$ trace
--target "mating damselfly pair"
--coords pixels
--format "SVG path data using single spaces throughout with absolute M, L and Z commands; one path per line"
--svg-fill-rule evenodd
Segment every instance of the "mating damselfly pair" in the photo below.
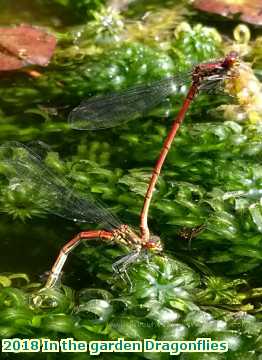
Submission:
M 173 140 L 192 101 L 201 90 L 208 90 L 237 75 L 238 56 L 237 52 L 230 52 L 225 58 L 196 65 L 191 72 L 191 85 L 179 112 L 174 121 L 172 127 L 165 140 L 151 177 L 145 197 L 140 219 L 140 233 L 136 232 L 127 225 L 123 224 L 102 205 L 89 194 L 83 197 L 74 191 L 72 186 L 60 175 L 56 174 L 47 167 L 39 156 L 29 148 L 17 142 L 10 142 L 1 146 L 1 159 L 12 167 L 14 171 L 11 176 L 22 182 L 30 182 L 36 186 L 37 191 L 42 192 L 47 198 L 47 204 L 45 201 L 45 207 L 49 212 L 74 221 L 103 224 L 107 225 L 104 229 L 85 231 L 81 232 L 63 246 L 53 266 L 45 287 L 54 287 L 60 278 L 63 267 L 69 253 L 81 242 L 90 239 L 98 239 L 108 242 L 112 241 L 118 244 L 126 246 L 130 249 L 130 253 L 115 263 L 114 268 L 124 272 L 128 265 L 137 260 L 143 251 L 162 252 L 162 246 L 158 237 L 150 235 L 148 224 L 148 213 L 153 193 L 163 165 Z M 95 97 L 84 101 L 70 113 L 69 120 L 73 128 L 91 130 L 112 127 L 139 116 L 148 111 L 173 92 L 176 76 L 145 85 L 139 85 L 123 92 Z

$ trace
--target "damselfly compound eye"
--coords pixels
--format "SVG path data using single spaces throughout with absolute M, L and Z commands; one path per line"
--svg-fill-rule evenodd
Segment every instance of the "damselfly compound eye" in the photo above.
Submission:
M 152 251 L 162 251 L 163 249 L 160 239 L 158 236 L 152 236 L 149 241 L 147 241 L 144 245 L 145 248 Z
M 226 57 L 224 61 L 224 64 L 223 65 L 228 68 L 230 68 L 236 64 L 237 64 L 239 59 L 239 55 L 238 52 L 234 51 L 231 51 Z

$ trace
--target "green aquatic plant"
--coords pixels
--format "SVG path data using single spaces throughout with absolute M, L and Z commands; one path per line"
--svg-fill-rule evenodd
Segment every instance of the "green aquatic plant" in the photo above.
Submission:
M 97 274 L 96 284 L 102 287 L 84 288 L 79 292 L 73 294 L 70 288 L 64 287 L 51 289 L 37 288 L 35 284 L 20 285 L 20 288 L 4 287 L 0 290 L 0 337 L 41 337 L 54 339 L 72 337 L 77 340 L 113 340 L 122 337 L 131 340 L 147 338 L 172 341 L 185 339 L 190 340 L 199 337 L 210 337 L 214 339 L 223 339 L 229 341 L 229 352 L 220 358 L 225 359 L 230 358 L 235 359 L 249 351 L 258 356 L 260 352 L 261 323 L 252 316 L 240 311 L 242 307 L 243 296 L 236 301 L 237 287 L 241 282 L 232 282 L 229 286 L 220 279 L 220 286 L 227 290 L 228 295 L 225 302 L 225 296 L 217 298 L 216 305 L 231 305 L 235 312 L 207 306 L 210 291 L 219 294 L 221 290 L 212 288 L 211 282 L 207 282 L 204 289 L 200 292 L 200 278 L 197 273 L 181 262 L 171 258 L 157 256 L 151 259 L 149 265 L 143 262 L 134 266 L 129 273 L 133 285 L 132 291 L 125 281 L 121 281 L 108 275 L 110 264 L 116 253 L 113 249 L 106 250 L 103 256 L 103 263 L 94 248 L 92 260 L 93 269 Z M 145 358 L 154 358 L 154 353 L 140 355 Z M 167 354 L 159 353 L 160 358 L 167 359 Z M 51 359 L 56 358 L 56 354 L 52 354 Z M 88 249 L 89 257 L 92 253 Z
M 261 355 L 261 239 L 262 218 L 261 201 L 261 126 L 259 122 L 249 121 L 245 110 L 239 122 L 238 112 L 222 113 L 217 107 L 235 101 L 227 96 L 202 94 L 194 103 L 169 155 L 154 196 L 150 220 L 152 233 L 159 235 L 165 246 L 163 256 L 150 258 L 148 263 L 142 261 L 130 268 L 128 274 L 133 286 L 112 274 L 112 262 L 127 253 L 117 247 L 92 244 L 80 247 L 65 269 L 60 289 L 43 289 L 43 281 L 29 282 L 27 276 L 5 272 L 0 278 L 0 337 L 47 337 L 52 339 L 71 337 L 81 340 L 97 340 L 123 337 L 132 339 L 145 337 L 166 340 L 194 339 L 200 337 L 229 340 L 230 350 L 227 354 L 181 354 L 179 359 L 243 359 L 257 360 Z M 105 202 L 122 220 L 136 229 L 147 183 L 172 117 L 177 112 L 186 87 L 149 114 L 119 128 L 95 133 L 73 131 L 67 124 L 68 112 L 85 98 L 113 91 L 123 90 L 133 85 L 171 76 L 180 70 L 188 72 L 193 64 L 221 56 L 232 44 L 228 22 L 226 38 L 221 29 L 198 24 L 186 8 L 177 12 L 173 5 L 168 9 L 168 2 L 135 2 L 121 13 L 105 7 L 102 1 L 51 1 L 38 0 L 23 13 L 15 14 L 10 22 L 17 23 L 19 17 L 46 27 L 58 40 L 55 54 L 47 69 L 37 69 L 41 76 L 34 78 L 23 72 L 8 73 L 1 77 L 0 92 L 0 138 L 2 143 L 11 139 L 26 142 L 39 139 L 51 145 L 44 157 L 46 165 L 70 181 L 82 196 L 91 193 Z M 0 186 L 2 254 L 6 254 L 6 243 L 12 244 L 10 252 L 1 261 L 2 267 L 15 265 L 15 269 L 26 266 L 35 279 L 50 266 L 60 247 L 75 234 L 90 226 L 63 222 L 46 214 L 50 204 L 47 192 L 39 192 L 35 182 L 20 183 L 14 176 L 9 182 L 6 176 L 13 166 L 0 161 Z M 244 45 L 246 53 L 252 47 L 247 59 L 254 61 L 255 73 L 260 74 L 260 37 L 253 43 Z M 89 354 L 63 354 L 64 358 L 77 359 L 88 358 Z M 148 353 L 144 358 L 151 359 L 169 358 L 164 354 Z M 143 14 L 143 6 L 152 12 L 138 21 L 137 14 Z M 103 358 L 120 358 L 119 354 L 103 354 Z M 2 15 L 6 24 L 6 8 L 10 5 L 5 4 Z M 141 358 L 140 354 L 131 354 L 132 359 Z M 48 354 L 51 360 L 61 354 Z M 23 248 L 23 257 L 19 255 L 20 243 Z M 36 356 L 18 354 L 27 358 Z
M 65 18 L 70 18 L 70 22 L 85 22 L 92 17 L 92 13 L 93 11 L 101 9 L 104 3 L 104 0 L 83 0 L 77 1 L 77 3 L 72 0 L 57 0 L 53 1 L 47 0 L 37 0 L 37 3 L 41 10 L 41 6 L 45 12 L 50 6 L 53 12 L 59 14 L 62 12 Z

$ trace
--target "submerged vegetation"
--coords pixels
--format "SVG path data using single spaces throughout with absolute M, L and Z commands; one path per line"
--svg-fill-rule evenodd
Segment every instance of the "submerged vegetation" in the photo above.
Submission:
M 25 0 L 20 3 L 24 10 L 15 20 L 15 1 L 6 1 L 0 20 L 4 26 L 25 22 L 44 27 L 57 38 L 56 50 L 47 68 L 29 66 L 26 70 L 0 71 L 0 134 L 1 144 L 8 140 L 17 140 L 35 147 L 38 140 L 46 143 L 43 157 L 46 165 L 70 181 L 80 194 L 90 193 L 102 201 L 126 223 L 136 229 L 139 225 L 139 215 L 150 174 L 166 133 L 186 91 L 187 82 L 162 105 L 143 117 L 117 128 L 95 132 L 71 130 L 67 120 L 68 112 L 84 98 L 171 76 L 177 72 L 188 72 L 194 64 L 221 56 L 230 49 L 238 50 L 248 64 L 241 81 L 227 90 L 235 99 L 225 93 L 203 94 L 194 102 L 169 154 L 153 199 L 149 222 L 152 233 L 160 236 L 165 248 L 163 254 L 135 264 L 128 272 L 132 285 L 112 273 L 112 262 L 127 252 L 117 247 L 93 242 L 79 248 L 71 266 L 66 267 L 60 288 L 43 289 L 44 280 L 39 277 L 49 268 L 61 245 L 82 229 L 95 228 L 88 224 L 82 225 L 54 219 L 46 210 L 48 195 L 38 191 L 36 183 L 6 178 L 13 166 L 0 160 L 0 186 L 2 255 L 0 283 L 0 337 L 44 337 L 53 339 L 71 337 L 81 340 L 132 339 L 154 338 L 160 340 L 192 340 L 198 337 L 229 340 L 229 352 L 224 354 L 181 354 L 180 359 L 234 359 L 257 360 L 262 354 L 261 291 L 262 225 L 261 188 L 262 184 L 261 154 L 262 150 L 261 100 L 261 86 L 256 75 L 261 76 L 261 37 L 251 38 L 232 35 L 236 23 L 224 21 L 228 28 L 225 35 L 221 24 L 216 28 L 197 23 L 196 13 L 190 8 L 165 1 L 133 2 L 106 2 L 97 0 L 55 1 L 38 0 L 32 5 Z M 128 354 L 133 358 L 166 359 L 168 354 Z M 86 359 L 88 354 L 68 354 L 63 358 Z M 121 357 L 121 354 L 103 354 L 103 358 Z M 48 359 L 55 359 L 60 354 L 48 354 Z M 23 354 L 24 358 L 33 358 L 33 354 Z

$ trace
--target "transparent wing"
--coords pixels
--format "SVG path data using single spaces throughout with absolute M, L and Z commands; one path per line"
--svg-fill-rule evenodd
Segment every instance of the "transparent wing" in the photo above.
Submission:
M 33 189 L 38 192 L 40 198 L 44 199 L 43 206 L 45 210 L 64 218 L 79 222 L 94 223 L 102 223 L 108 225 L 112 228 L 120 226 L 120 221 L 104 208 L 104 206 L 93 198 L 90 194 L 83 196 L 75 192 L 70 183 L 60 175 L 54 173 L 43 163 L 42 159 L 29 148 L 17 142 L 9 142 L 0 147 L 0 161 L 10 164 L 11 172 L 6 176 L 10 179 L 14 179 L 21 183 L 28 183 L 32 185 Z
M 224 93 L 224 87 L 225 77 L 215 76 L 211 77 L 210 77 L 203 81 L 199 88 L 200 91 L 209 94 L 215 94 Z
M 83 130 L 93 130 L 113 127 L 133 119 L 147 112 L 155 106 L 159 104 L 169 95 L 177 91 L 183 85 L 190 80 L 192 80 L 192 74 L 198 78 L 198 90 L 210 91 L 228 75 L 231 65 L 225 65 L 225 61 L 235 60 L 230 55 L 224 59 L 203 63 L 193 68 L 191 73 L 180 74 L 174 77 L 169 77 L 152 83 L 147 85 L 139 85 L 122 92 L 107 94 L 109 95 L 93 97 L 83 101 L 80 105 L 73 109 L 69 115 L 69 121 L 72 128 Z
M 102 96 L 92 97 L 81 102 L 80 105 L 73 109 L 69 115 L 69 122 L 72 128 L 80 130 L 93 130 L 114 127 L 136 118 L 140 116 L 159 104 L 169 95 L 178 91 L 185 82 L 189 81 L 188 73 L 179 76 L 166 78 L 147 85 L 140 85 L 133 87 L 121 92 L 117 92 Z

